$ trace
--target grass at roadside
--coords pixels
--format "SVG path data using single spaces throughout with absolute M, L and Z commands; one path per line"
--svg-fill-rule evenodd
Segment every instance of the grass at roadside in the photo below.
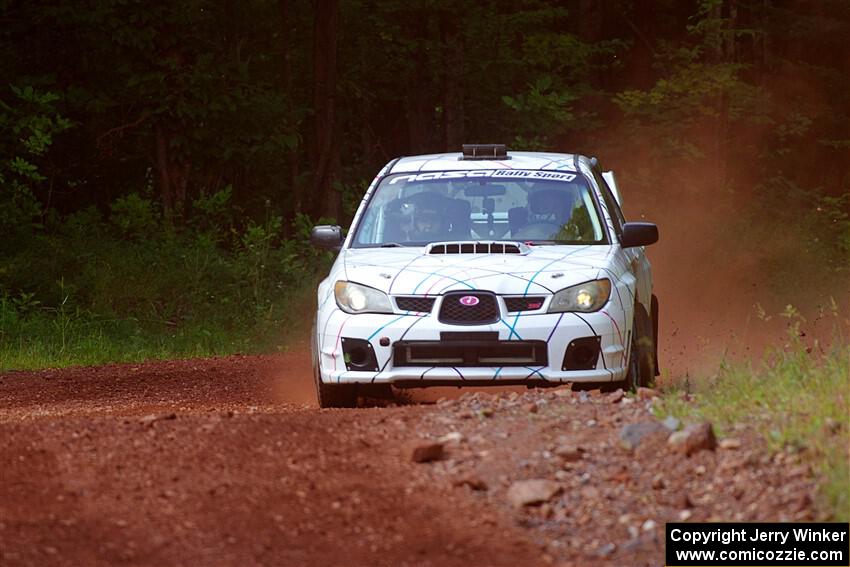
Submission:
M 286 298 L 274 302 L 252 316 L 230 313 L 222 306 L 220 317 L 210 317 L 203 321 L 189 321 L 176 325 L 160 321 L 142 320 L 134 317 L 108 318 L 80 310 L 58 311 L 35 311 L 17 317 L 11 322 L 0 318 L 0 370 L 29 370 L 93 365 L 116 362 L 139 362 L 147 360 L 225 355 L 240 352 L 272 352 L 281 350 L 304 339 L 308 335 L 314 303 L 315 281 L 311 280 L 286 289 Z
M 818 507 L 823 514 L 839 521 L 850 521 L 850 346 L 839 333 L 831 346 L 823 349 L 807 347 L 799 340 L 796 325 L 792 325 L 790 343 L 786 349 L 773 351 L 757 366 L 741 363 L 723 364 L 715 377 L 678 384 L 667 393 L 658 411 L 664 415 L 671 414 L 687 421 L 702 419 L 711 421 L 720 435 L 729 434 L 734 424 L 743 424 L 761 430 L 771 450 L 803 451 L 822 479 Z M 686 388 L 695 396 L 692 402 L 683 401 L 683 392 Z

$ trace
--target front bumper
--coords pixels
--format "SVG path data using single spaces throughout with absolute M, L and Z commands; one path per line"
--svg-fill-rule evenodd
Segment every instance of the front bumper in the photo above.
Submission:
M 412 385 L 416 382 L 423 386 L 447 383 L 461 385 L 466 382 L 501 384 L 523 382 L 606 382 L 622 380 L 626 375 L 629 338 L 626 331 L 629 313 L 604 311 L 587 314 L 564 313 L 554 314 L 543 313 L 512 315 L 490 325 L 460 327 L 441 323 L 432 315 L 347 314 L 337 309 L 330 313 L 318 331 L 319 363 L 322 380 L 327 383 L 362 383 Z M 517 341 L 539 344 L 545 349 L 545 364 L 540 364 L 540 359 L 528 360 L 528 364 L 506 364 L 500 360 L 487 367 L 486 361 L 460 361 L 456 364 L 435 363 L 431 366 L 419 359 L 411 366 L 393 355 L 398 344 L 409 344 L 421 341 L 433 342 L 460 330 L 469 333 L 488 333 L 501 341 Z M 595 366 L 582 370 L 562 370 L 564 358 L 568 345 L 575 339 L 598 336 L 600 351 Z M 368 341 L 369 350 L 374 354 L 375 370 L 359 371 L 347 364 L 342 344 L 345 339 L 359 339 Z

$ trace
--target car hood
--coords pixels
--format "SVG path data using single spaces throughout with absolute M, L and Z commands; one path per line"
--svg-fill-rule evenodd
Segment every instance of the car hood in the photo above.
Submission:
M 438 295 L 448 291 L 472 289 L 490 291 L 501 295 L 553 293 L 572 285 L 599 278 L 601 269 L 610 267 L 612 247 L 604 245 L 565 246 L 531 246 L 524 254 L 426 254 L 426 248 L 411 247 L 395 248 L 346 249 L 341 252 L 345 279 L 372 287 L 393 295 Z

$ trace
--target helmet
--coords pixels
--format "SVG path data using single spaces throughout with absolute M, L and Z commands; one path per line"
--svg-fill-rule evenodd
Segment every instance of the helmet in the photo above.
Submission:
M 446 213 L 444 203 L 445 198 L 438 194 L 429 192 L 417 194 L 411 199 L 413 206 L 412 218 L 413 222 L 412 233 L 415 238 L 420 239 L 427 239 L 438 235 L 442 235 L 444 231 L 444 217 Z
M 528 207 L 531 219 L 548 220 L 558 223 L 563 222 L 567 216 L 570 203 L 567 202 L 570 196 L 567 192 L 553 189 L 539 189 L 528 194 Z

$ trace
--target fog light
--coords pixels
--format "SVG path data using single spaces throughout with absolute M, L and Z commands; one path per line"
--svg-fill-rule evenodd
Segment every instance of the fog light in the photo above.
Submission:
M 376 357 L 372 346 L 369 341 L 363 339 L 349 338 L 341 337 L 341 342 L 346 369 L 350 371 L 371 371 L 378 372 L 378 367 Z
M 584 337 L 572 340 L 569 344 L 566 350 L 563 362 L 562 370 L 566 371 L 577 370 L 595 370 L 600 351 L 601 337 L 597 336 L 591 337 Z

